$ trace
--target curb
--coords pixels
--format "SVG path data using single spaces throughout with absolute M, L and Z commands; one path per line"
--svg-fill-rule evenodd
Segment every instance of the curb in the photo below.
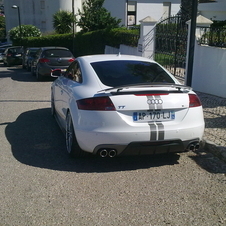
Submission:
M 217 145 L 214 143 L 208 140 L 204 140 L 203 143 L 204 141 L 204 148 L 206 151 L 211 153 L 226 163 L 226 147 L 221 146 Z

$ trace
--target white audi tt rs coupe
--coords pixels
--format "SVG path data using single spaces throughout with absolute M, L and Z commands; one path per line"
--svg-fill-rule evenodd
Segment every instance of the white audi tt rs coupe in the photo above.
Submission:
M 166 70 L 156 62 L 146 58 L 135 56 L 122 55 L 94 55 L 78 57 L 68 68 L 64 74 L 59 70 L 53 70 L 52 76 L 58 77 L 53 83 L 51 87 L 51 107 L 52 113 L 65 133 L 66 141 L 66 147 L 69 154 L 74 157 L 83 156 L 86 152 L 99 155 L 102 157 L 112 157 L 126 155 L 143 155 L 176 152 L 181 152 L 198 149 L 200 145 L 204 131 L 204 121 L 202 105 L 196 93 L 189 87 L 182 85 Z

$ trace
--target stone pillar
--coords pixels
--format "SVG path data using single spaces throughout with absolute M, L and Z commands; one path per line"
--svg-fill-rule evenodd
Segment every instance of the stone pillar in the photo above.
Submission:
M 155 26 L 157 22 L 157 21 L 149 16 L 139 21 L 141 23 L 140 28 L 140 38 L 138 42 L 138 54 L 141 56 L 146 57 L 152 59 L 154 58 L 155 42 Z

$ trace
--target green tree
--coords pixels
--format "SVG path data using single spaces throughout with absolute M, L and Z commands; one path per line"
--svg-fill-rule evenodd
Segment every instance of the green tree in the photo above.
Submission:
M 0 15 L 0 40 L 1 40 L 5 39 L 6 35 L 5 21 L 5 17 Z
M 39 29 L 36 27 L 32 25 L 21 25 L 21 35 L 20 32 L 20 28 L 19 26 L 12 28 L 8 33 L 11 41 L 12 40 L 14 42 L 19 42 L 20 38 L 27 37 L 41 37 L 42 33 L 41 33 L 40 29 Z
M 110 12 L 107 11 L 103 6 L 104 0 L 88 0 L 84 2 L 83 3 L 83 10 L 78 9 L 79 22 L 78 20 L 77 25 L 81 28 L 83 32 L 86 32 L 98 30 L 108 28 L 110 29 L 119 27 L 121 20 L 111 16 Z
M 61 10 L 57 12 L 53 15 L 53 26 L 57 34 L 63 34 L 70 33 L 72 30 L 73 23 L 75 22 L 75 16 L 70 12 L 62 10 Z

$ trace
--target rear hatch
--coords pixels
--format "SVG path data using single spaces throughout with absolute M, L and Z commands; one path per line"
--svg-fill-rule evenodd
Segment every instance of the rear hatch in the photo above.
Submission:
M 138 86 L 115 88 L 105 90 L 105 94 L 110 95 L 110 98 L 116 110 L 123 120 L 130 124 L 131 123 L 164 122 L 177 123 L 183 120 L 186 115 L 191 103 L 192 98 L 196 97 L 196 95 L 192 93 L 190 88 L 182 85 L 178 85 L 174 84 L 165 85 L 161 84 L 162 85 L 142 86 Z
M 65 67 L 69 66 L 69 65 L 74 59 L 74 58 L 72 54 L 69 50 L 57 49 L 48 49 L 50 50 L 46 50 L 43 55 L 43 59 L 47 59 L 43 61 L 49 65 L 49 66 L 54 67 Z

